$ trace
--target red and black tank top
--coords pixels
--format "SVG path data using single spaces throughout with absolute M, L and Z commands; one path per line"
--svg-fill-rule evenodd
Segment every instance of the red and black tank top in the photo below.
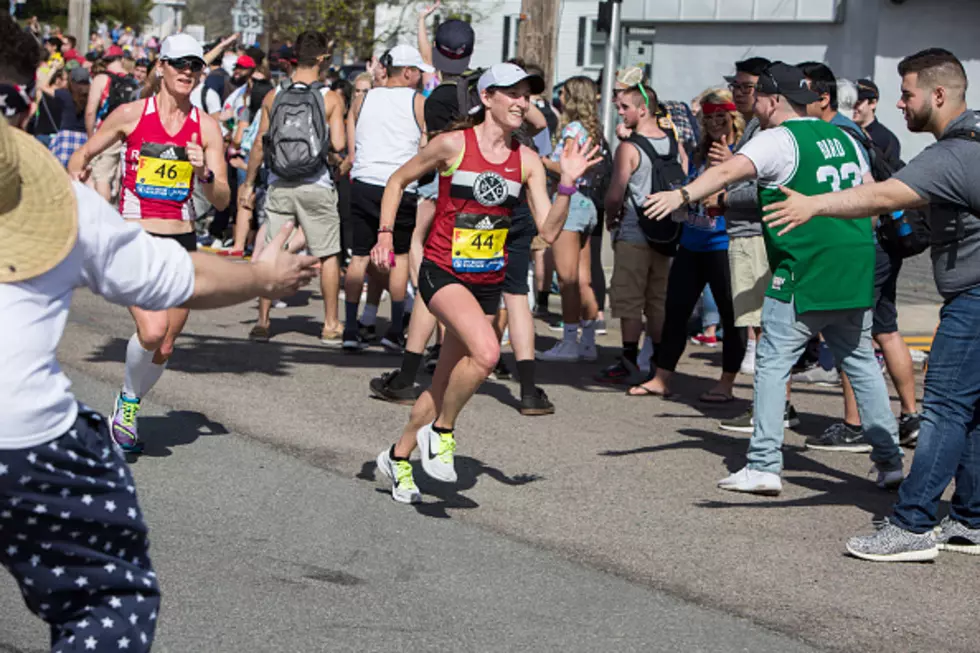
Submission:
M 492 163 L 484 159 L 473 128 L 464 131 L 464 149 L 457 164 L 448 171 L 440 174 L 439 192 L 434 220 L 425 245 L 424 254 L 426 258 L 466 283 L 491 285 L 503 282 L 507 259 L 505 246 L 513 211 L 520 201 L 523 187 L 523 177 L 520 145 L 516 140 L 512 141 L 510 155 L 501 165 Z
M 192 109 L 181 128 L 174 136 L 168 134 L 160 119 L 155 96 L 147 99 L 139 123 L 126 140 L 123 158 L 122 189 L 120 195 L 120 212 L 125 219 L 153 218 L 190 221 L 195 218 L 191 199 L 194 183 L 193 168 L 186 155 L 186 147 L 196 134 L 198 144 L 202 142 L 200 119 L 197 107 Z

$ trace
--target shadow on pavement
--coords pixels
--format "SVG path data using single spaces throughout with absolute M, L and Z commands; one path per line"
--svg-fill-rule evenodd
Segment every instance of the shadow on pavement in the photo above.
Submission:
M 199 411 L 170 411 L 167 415 L 139 417 L 140 436 L 145 449 L 140 456 L 127 455 L 127 462 L 133 464 L 142 456 L 149 457 L 167 457 L 172 455 L 174 447 L 192 444 L 200 437 L 225 435 L 230 432 L 223 424 L 213 421 Z
M 430 517 L 444 519 L 450 518 L 449 509 L 470 509 L 479 507 L 478 503 L 459 493 L 476 486 L 479 477 L 486 476 L 502 484 L 515 487 L 541 480 L 545 477 L 534 474 L 520 474 L 509 476 L 497 468 L 489 466 L 474 458 L 465 456 L 457 456 L 454 461 L 458 479 L 455 484 L 448 484 L 430 479 L 421 468 L 421 464 L 416 460 L 412 461 L 414 478 L 423 496 L 423 503 L 413 505 L 420 514 Z M 377 472 L 376 461 L 372 460 L 363 464 L 361 470 L 355 477 L 362 480 L 372 481 L 387 480 L 385 476 Z M 389 489 L 377 488 L 378 493 L 389 495 Z M 427 502 L 426 497 L 434 497 L 439 500 L 435 502 Z
M 751 501 L 733 501 L 715 500 L 703 501 L 695 505 L 707 508 L 726 508 L 747 507 L 764 508 L 842 505 L 853 505 L 877 517 L 887 515 L 896 497 L 895 493 L 881 490 L 874 485 L 873 478 L 854 475 L 829 466 L 809 455 L 802 455 L 806 450 L 799 446 L 783 444 L 784 469 L 782 480 L 818 493 L 809 497 L 783 500 L 770 498 L 753 497 Z M 598 452 L 600 456 L 615 457 L 686 450 L 706 451 L 720 457 L 729 472 L 735 472 L 744 466 L 748 440 L 747 436 L 731 436 L 723 433 L 687 428 L 678 430 L 677 434 L 690 439 L 645 446 L 627 450 L 609 450 Z M 719 496 L 736 497 L 740 495 L 719 490 Z M 816 474 L 820 477 L 800 476 L 800 472 Z

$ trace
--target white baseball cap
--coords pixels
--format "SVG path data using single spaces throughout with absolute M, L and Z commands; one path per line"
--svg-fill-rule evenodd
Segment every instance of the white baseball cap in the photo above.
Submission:
M 538 75 L 529 74 L 519 66 L 509 63 L 499 63 L 492 66 L 482 74 L 478 82 L 478 88 L 479 92 L 492 87 L 500 87 L 504 88 L 511 87 L 524 80 L 529 81 L 531 94 L 538 94 L 544 91 L 545 85 L 543 78 Z
M 160 55 L 161 59 L 170 60 L 174 60 L 188 57 L 192 57 L 204 61 L 204 54 L 202 45 L 193 37 L 188 34 L 180 33 L 166 37 L 161 46 Z
M 391 58 L 391 67 L 415 67 L 425 73 L 433 73 L 436 69 L 424 61 L 420 52 L 412 46 L 403 44 L 393 47 L 388 53 Z

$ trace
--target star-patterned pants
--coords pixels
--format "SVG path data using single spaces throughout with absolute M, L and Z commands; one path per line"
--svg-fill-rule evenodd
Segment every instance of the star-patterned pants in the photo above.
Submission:
M 50 625 L 52 653 L 81 651 L 144 652 L 151 648 L 160 600 L 159 587 L 148 556 L 148 534 L 137 499 L 132 475 L 118 448 L 113 443 L 104 418 L 81 404 L 78 418 L 70 431 L 56 440 L 29 449 L 0 451 L 0 563 L 16 577 L 28 608 Z

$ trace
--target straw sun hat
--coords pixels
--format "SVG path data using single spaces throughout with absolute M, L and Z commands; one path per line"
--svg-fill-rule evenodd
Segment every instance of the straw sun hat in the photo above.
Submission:
M 77 239 L 77 204 L 70 179 L 57 159 L 41 144 L 28 134 L 12 127 L 0 115 L 0 283 L 12 283 L 26 280 L 48 272 L 68 256 Z

